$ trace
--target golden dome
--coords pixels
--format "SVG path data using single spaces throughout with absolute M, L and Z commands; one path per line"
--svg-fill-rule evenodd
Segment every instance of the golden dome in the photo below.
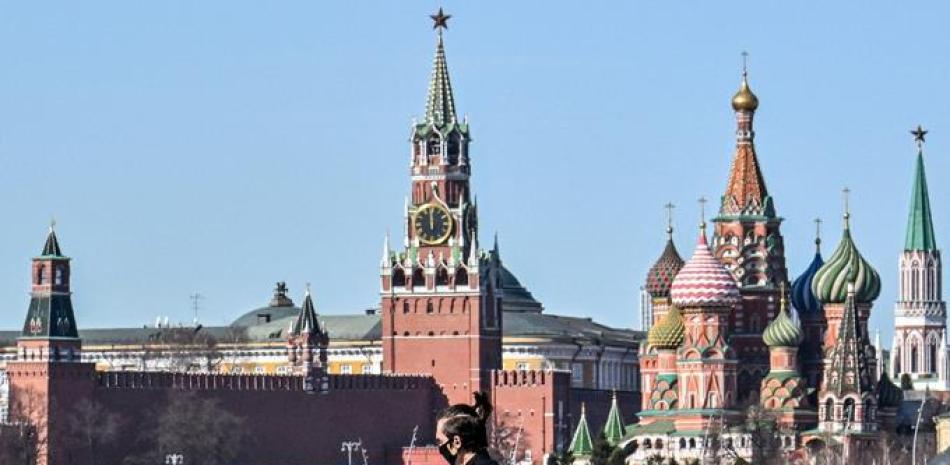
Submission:
M 739 89 L 732 99 L 732 106 L 735 111 L 755 111 L 758 106 L 758 100 L 754 93 L 750 90 L 745 74 L 743 74 L 742 81 Z

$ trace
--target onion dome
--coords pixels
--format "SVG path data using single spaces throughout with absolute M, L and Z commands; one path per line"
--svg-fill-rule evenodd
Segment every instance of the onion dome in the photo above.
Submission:
M 894 384 L 888 375 L 885 367 L 882 371 L 878 384 L 878 405 L 882 408 L 892 408 L 899 407 L 903 399 L 903 392 L 899 387 Z
M 795 279 L 792 284 L 790 296 L 793 307 L 803 316 L 819 314 L 822 310 L 822 306 L 812 291 L 812 283 L 815 275 L 824 262 L 820 252 L 820 238 L 816 238 L 816 252 L 812 261 L 803 273 Z
M 657 349 L 676 349 L 682 344 L 685 334 L 685 325 L 680 311 L 676 306 L 671 306 L 669 310 L 660 321 L 655 324 L 648 333 L 648 344 Z
M 757 98 L 750 88 L 747 81 L 746 73 L 744 71 L 739 89 L 732 99 L 731 103 L 734 110 L 737 111 L 755 111 L 757 108 L 759 103 Z
M 786 309 L 786 296 L 782 295 L 779 313 L 765 329 L 762 338 L 764 343 L 771 348 L 778 347 L 796 347 L 802 342 L 802 333 L 799 325 L 790 318 Z
M 739 303 L 741 297 L 734 278 L 712 254 L 707 244 L 705 233 L 705 223 L 703 223 L 698 241 L 693 255 L 676 276 L 671 286 L 670 292 L 673 304 L 681 308 L 700 306 L 733 306 Z
M 812 291 L 819 301 L 824 304 L 831 303 L 844 303 L 848 293 L 848 283 L 853 281 L 855 292 L 855 303 L 869 303 L 873 301 L 880 295 L 881 283 L 879 275 L 869 262 L 864 259 L 853 242 L 848 221 L 849 215 L 845 213 L 845 226 L 842 238 L 832 255 L 817 271 L 812 280 Z
M 677 273 L 680 271 L 684 264 L 683 260 L 678 253 L 672 239 L 672 227 L 667 227 L 668 239 L 665 248 L 657 261 L 653 264 L 648 273 L 645 288 L 653 298 L 661 298 L 670 296 L 670 287 Z

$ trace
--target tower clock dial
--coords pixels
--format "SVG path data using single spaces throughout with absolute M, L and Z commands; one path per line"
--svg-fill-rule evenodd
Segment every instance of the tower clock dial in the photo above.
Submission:
M 413 218 L 413 225 L 416 235 L 422 243 L 432 245 L 444 242 L 448 237 L 451 231 L 451 226 L 452 222 L 450 214 L 445 208 L 439 205 L 430 203 L 422 206 L 418 209 Z

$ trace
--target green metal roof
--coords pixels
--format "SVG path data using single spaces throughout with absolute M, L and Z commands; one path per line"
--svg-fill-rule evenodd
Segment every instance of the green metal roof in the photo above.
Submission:
M 933 251 L 937 249 L 932 219 L 922 151 L 918 151 L 915 175 L 905 242 L 905 251 Z
M 610 445 L 615 446 L 620 443 L 624 435 L 624 428 L 617 400 L 616 393 L 614 393 L 612 400 L 611 406 L 604 429 L 604 435 Z
M 593 445 L 586 418 L 586 410 L 582 405 L 581 416 L 570 445 L 569 450 L 576 456 L 590 456 L 593 451 Z

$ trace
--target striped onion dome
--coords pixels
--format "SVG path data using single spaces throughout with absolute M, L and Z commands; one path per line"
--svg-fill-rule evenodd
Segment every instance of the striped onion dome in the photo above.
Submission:
M 832 255 L 817 271 L 812 280 L 812 292 L 822 304 L 833 303 L 844 303 L 848 294 L 848 282 L 854 282 L 855 290 L 855 303 L 869 303 L 873 301 L 879 296 L 881 288 L 881 282 L 878 274 L 859 252 L 852 239 L 848 222 L 848 215 L 845 214 L 845 226 L 842 238 Z
M 790 297 L 794 308 L 798 311 L 801 316 L 805 317 L 812 315 L 820 314 L 822 310 L 821 302 L 819 302 L 812 290 L 812 285 L 813 279 L 818 270 L 824 263 L 820 250 L 816 249 L 816 253 L 812 261 L 803 273 L 794 280 L 791 287 Z M 820 244 L 820 239 L 816 239 L 816 244 Z
M 685 325 L 680 310 L 672 305 L 664 317 L 651 328 L 648 334 L 648 341 L 649 345 L 657 349 L 676 349 L 682 344 L 685 334 Z
M 670 235 L 663 251 L 658 259 L 649 270 L 645 287 L 652 297 L 657 298 L 668 297 L 670 293 L 670 288 L 673 280 L 685 263 L 678 253 Z M 671 232 L 670 228 L 667 232 Z
M 712 254 L 708 246 L 705 235 L 705 225 L 704 223 L 693 255 L 676 276 L 671 286 L 671 293 L 672 303 L 680 308 L 700 306 L 733 306 L 739 303 L 741 297 L 734 278 Z
M 765 329 L 762 338 L 764 343 L 769 347 L 796 347 L 802 342 L 802 333 L 798 324 L 790 318 L 786 309 L 786 299 L 783 294 L 781 301 L 779 313 Z

